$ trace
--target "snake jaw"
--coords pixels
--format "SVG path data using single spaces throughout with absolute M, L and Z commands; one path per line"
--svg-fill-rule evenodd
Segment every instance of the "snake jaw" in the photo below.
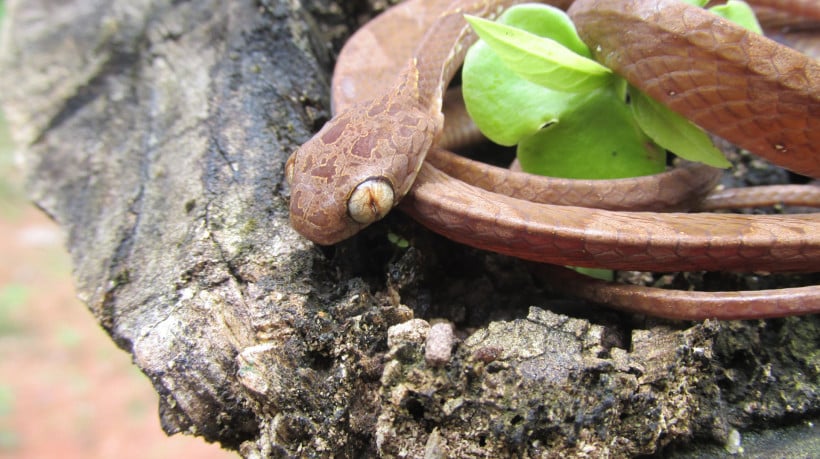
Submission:
M 381 219 L 391 210 L 395 202 L 395 192 L 391 183 L 385 177 L 373 177 L 365 180 L 355 187 L 347 201 L 347 206 L 348 212 L 351 218 L 358 223 L 363 224 L 369 224 Z

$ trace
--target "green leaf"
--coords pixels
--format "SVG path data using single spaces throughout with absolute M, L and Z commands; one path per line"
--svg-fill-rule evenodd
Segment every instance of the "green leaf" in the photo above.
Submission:
M 570 267 L 579 273 L 594 278 L 601 280 L 610 282 L 614 280 L 614 271 L 612 270 L 600 268 L 573 267 L 572 267 Z
M 591 59 L 592 55 L 589 49 L 579 36 L 573 22 L 565 12 L 552 6 L 543 4 L 521 4 L 507 10 L 498 18 L 498 22 L 519 28 L 538 36 L 554 40 L 577 54 Z
M 546 125 L 556 122 L 561 113 L 574 104 L 576 99 L 583 98 L 582 94 L 553 91 L 525 80 L 514 73 L 484 41 L 480 40 L 468 52 L 462 73 L 463 93 L 468 111 L 485 135 L 494 142 L 506 146 L 516 145 L 522 138 L 532 135 Z M 551 38 L 580 54 L 590 56 L 590 51 L 580 39 L 571 20 L 562 10 L 543 4 L 526 4 L 507 9 L 498 20 L 503 24 L 519 27 L 534 34 Z
M 687 160 L 700 162 L 715 167 L 725 168 L 732 165 L 714 145 L 706 133 L 685 118 L 652 99 L 636 88 L 630 86 L 630 91 L 632 112 L 637 122 L 646 134 L 662 147 Z
M 517 155 L 523 170 L 536 174 L 572 178 L 612 179 L 659 173 L 665 169 L 666 152 L 655 145 L 637 124 L 628 105 L 624 103 L 623 94 L 613 85 L 589 93 L 582 99 L 574 101 L 574 105 L 561 114 L 560 120 L 529 137 L 522 139 L 518 146 Z
M 708 2 L 710 0 L 681 0 L 682 2 L 690 4 L 696 6 L 700 7 L 704 7 Z
M 485 42 L 481 41 L 472 47 L 468 52 L 462 73 L 462 88 L 466 106 L 470 115 L 475 121 L 484 135 L 497 144 L 508 146 L 516 145 L 521 139 L 534 134 L 544 126 L 556 122 L 562 113 L 575 103 L 576 99 L 583 98 L 582 94 L 553 91 L 520 78 L 501 61 L 497 54 L 493 52 Z
M 582 92 L 591 90 L 606 84 L 613 74 L 609 69 L 588 58 L 579 55 L 552 39 L 541 37 L 518 28 L 472 16 L 465 16 L 477 33 L 499 56 L 508 67 L 524 79 L 551 89 L 572 92 Z
M 510 69 L 486 42 L 481 40 L 468 51 L 462 74 L 463 92 L 468 111 L 483 133 L 494 142 L 509 146 L 519 144 L 518 153 L 524 171 L 560 177 L 609 178 L 643 175 L 663 171 L 665 163 L 665 153 L 651 144 L 650 140 L 637 126 L 625 102 L 626 82 L 613 76 L 605 84 L 584 93 L 554 91 L 523 79 Z M 544 5 L 529 5 L 510 8 L 498 20 L 510 26 L 531 27 L 526 31 L 546 34 L 578 51 L 589 53 L 565 13 Z
M 398 248 L 405 249 L 409 247 L 411 243 L 407 239 L 393 232 L 388 232 L 387 235 L 388 241 L 393 244 Z
M 726 4 L 713 7 L 708 10 L 751 31 L 758 34 L 763 34 L 762 29 L 751 7 L 745 2 L 737 0 L 729 0 Z

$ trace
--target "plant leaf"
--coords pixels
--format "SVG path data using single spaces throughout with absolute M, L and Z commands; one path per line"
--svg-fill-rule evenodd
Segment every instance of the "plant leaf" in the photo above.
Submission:
M 521 4 L 505 11 L 502 16 L 498 18 L 498 22 L 516 27 L 541 37 L 549 38 L 572 50 L 577 54 L 591 59 L 592 55 L 589 49 L 579 36 L 573 22 L 565 12 L 555 7 L 544 4 Z
M 516 145 L 522 138 L 532 135 L 546 125 L 557 121 L 559 116 L 578 98 L 583 96 L 576 93 L 553 91 L 523 79 L 509 69 L 494 51 L 483 40 L 479 40 L 469 51 L 466 57 L 462 74 L 463 93 L 468 111 L 483 133 L 493 142 L 506 146 Z M 523 4 L 506 10 L 497 21 L 520 28 L 537 35 L 552 38 L 576 52 L 587 57 L 592 54 L 576 32 L 574 25 L 567 15 L 559 9 L 544 4 Z
M 562 177 L 609 178 L 650 174 L 664 170 L 665 153 L 654 145 L 637 125 L 625 103 L 626 81 L 613 76 L 605 84 L 585 93 L 553 91 L 523 79 L 508 68 L 498 55 L 485 41 L 481 40 L 468 51 L 462 74 L 463 93 L 469 113 L 484 134 L 494 142 L 508 146 L 519 144 L 518 152 L 524 171 Z M 527 31 L 547 34 L 587 54 L 589 50 L 579 39 L 572 23 L 563 11 L 543 5 L 521 6 L 509 9 L 498 20 L 510 26 L 532 27 Z M 585 119 L 587 115 L 595 120 Z
M 714 6 L 708 10 L 749 30 L 758 34 L 763 34 L 762 29 L 751 7 L 745 2 L 737 0 L 728 0 L 726 4 Z
M 495 143 L 506 146 L 516 145 L 522 138 L 532 135 L 546 125 L 557 121 L 564 111 L 583 95 L 553 91 L 520 78 L 506 66 L 484 41 L 480 41 L 468 51 L 462 72 L 462 88 L 466 106 L 470 115 L 485 136 Z
M 573 105 L 561 114 L 559 121 L 522 140 L 518 146 L 517 155 L 523 170 L 536 174 L 571 178 L 608 179 L 630 177 L 652 174 L 664 171 L 666 164 L 666 152 L 651 141 L 637 124 L 628 105 L 624 103 L 616 87 L 609 86 L 587 94 L 585 98 L 574 101 Z
M 579 55 L 554 40 L 536 35 L 518 28 L 472 16 L 465 16 L 477 33 L 499 56 L 508 67 L 524 79 L 551 89 L 572 92 L 582 92 L 591 90 L 606 84 L 613 74 L 609 69 L 588 58 Z
M 714 145 L 711 140 L 705 132 L 685 118 L 652 99 L 636 88 L 630 86 L 630 91 L 632 112 L 637 122 L 646 134 L 662 147 L 687 160 L 700 162 L 715 167 L 726 168 L 732 165 Z

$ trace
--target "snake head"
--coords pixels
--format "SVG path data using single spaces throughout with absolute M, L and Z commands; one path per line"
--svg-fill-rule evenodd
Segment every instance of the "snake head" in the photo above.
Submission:
M 286 164 L 286 176 L 291 186 L 290 219 L 292 227 L 305 237 L 319 244 L 330 245 L 350 237 L 368 225 L 384 217 L 409 190 L 427 153 L 442 127 L 443 117 L 438 109 L 432 110 L 420 101 L 418 94 L 418 74 L 412 62 L 392 91 L 371 101 L 353 106 L 332 119 L 312 138 L 293 153 Z

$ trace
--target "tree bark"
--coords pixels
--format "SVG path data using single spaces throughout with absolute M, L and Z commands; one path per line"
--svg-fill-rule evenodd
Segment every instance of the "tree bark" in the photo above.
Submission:
M 115 341 L 151 379 L 160 396 L 160 418 L 165 432 L 199 435 L 249 457 L 330 456 L 631 456 L 687 444 L 696 438 L 725 443 L 732 431 L 799 423 L 820 412 L 817 317 L 746 322 L 664 322 L 626 316 L 549 295 L 517 261 L 460 247 L 432 235 L 399 214 L 335 248 L 319 248 L 289 228 L 283 167 L 288 155 L 329 117 L 328 85 L 333 56 L 348 33 L 387 2 L 336 2 L 329 0 L 146 1 L 104 0 L 20 0 L 8 2 L 0 62 L 3 105 L 24 159 L 30 197 L 64 228 L 80 297 Z M 430 326 L 434 318 L 455 324 L 455 338 Z M 410 249 L 390 242 L 388 232 L 408 239 Z M 801 438 L 816 438 L 815 429 Z

